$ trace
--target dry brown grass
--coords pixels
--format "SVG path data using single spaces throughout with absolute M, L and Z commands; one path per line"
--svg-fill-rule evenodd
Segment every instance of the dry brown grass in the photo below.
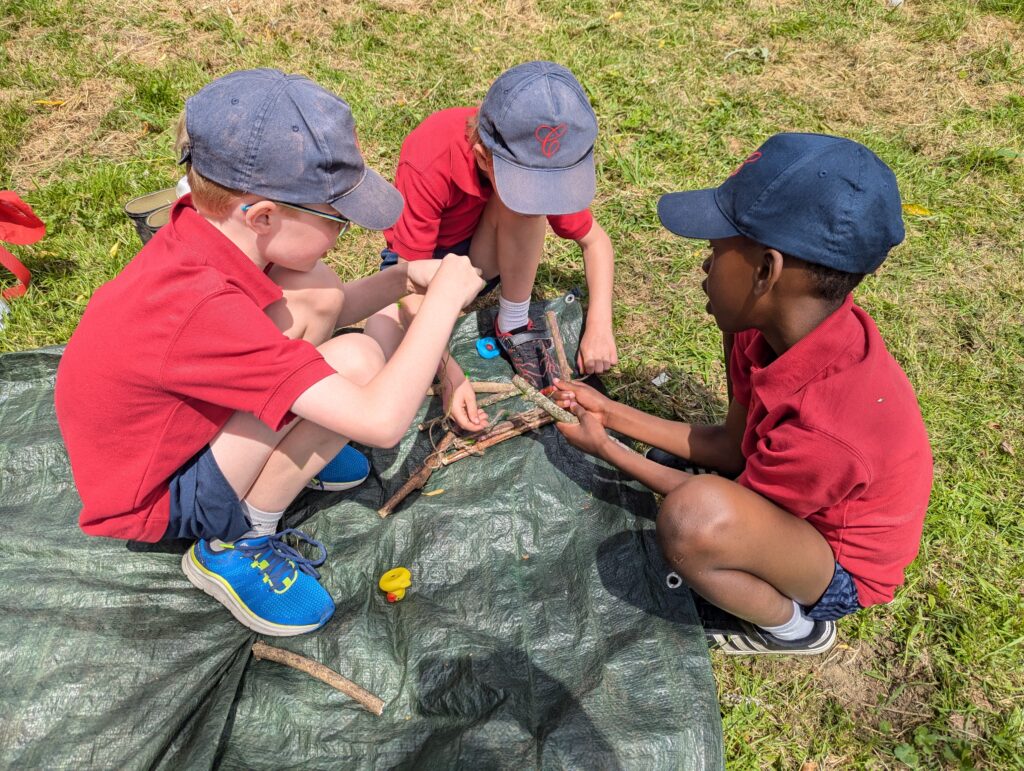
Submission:
M 934 126 L 940 116 L 964 107 L 979 109 L 989 107 L 1015 91 L 1008 83 L 985 83 L 983 78 L 972 77 L 969 65 L 971 56 L 982 54 L 994 44 L 1007 44 L 1016 58 L 1024 58 L 1024 34 L 1009 20 L 984 17 L 972 21 L 952 46 L 937 46 L 934 41 L 911 41 L 897 29 L 882 29 L 863 39 L 838 42 L 826 49 L 816 40 L 789 40 L 758 76 L 734 75 L 731 85 L 736 89 L 762 93 L 778 90 L 818 105 L 821 113 L 830 123 L 858 128 L 875 125 L 887 117 L 910 130 Z M 932 152 L 945 152 L 941 142 L 932 142 Z
M 107 78 L 93 78 L 61 89 L 53 98 L 64 103 L 50 106 L 40 105 L 30 121 L 27 137 L 10 169 L 17 186 L 29 190 L 36 182 L 46 178 L 50 170 L 69 158 L 90 155 L 110 160 L 128 157 L 137 150 L 138 135 L 100 130 L 100 122 L 129 88 L 122 80 Z

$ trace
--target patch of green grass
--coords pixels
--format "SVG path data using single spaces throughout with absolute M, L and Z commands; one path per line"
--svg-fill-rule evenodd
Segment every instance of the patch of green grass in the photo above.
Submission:
M 66 342 L 93 291 L 120 270 L 139 245 L 121 206 L 128 198 L 173 184 L 177 176 L 170 131 L 186 97 L 216 76 L 237 68 L 272 65 L 314 77 L 350 101 L 370 163 L 391 175 L 404 134 L 434 109 L 477 103 L 500 71 L 529 57 L 558 60 L 575 71 L 591 97 L 600 122 L 596 216 L 614 240 L 617 262 L 615 317 L 622 363 L 606 383 L 615 396 L 657 413 L 701 421 L 720 419 L 726 407 L 720 340 L 699 287 L 705 245 L 672 237 L 657 224 L 656 198 L 667 191 L 715 185 L 769 135 L 782 129 L 842 134 L 867 144 L 895 169 L 904 199 L 927 212 L 906 215 L 907 241 L 856 292 L 917 389 L 936 460 L 935 486 L 919 554 L 894 602 L 840 623 L 841 647 L 824 661 L 736 661 L 713 654 L 730 767 L 798 767 L 809 759 L 823 767 L 1016 767 L 1024 765 L 1024 562 L 1024 467 L 1024 419 L 1018 404 L 1024 389 L 1024 251 L 1020 237 L 1024 194 L 1023 13 L 1019 2 L 935 0 L 889 11 L 881 0 L 829 3 L 586 0 L 581 3 L 483 1 L 477 4 L 355 1 L 338 8 L 297 1 L 286 6 L 233 2 L 231 12 L 186 0 L 172 7 L 144 1 L 129 12 L 108 0 L 0 0 L 0 185 L 17 187 L 48 223 L 48 237 L 37 245 L 12 248 L 35 273 L 31 292 L 15 301 L 0 337 L 0 351 Z M 575 245 L 550 238 L 535 293 L 548 296 L 586 285 L 583 264 Z M 344 239 L 330 259 L 346 278 L 373 269 L 382 238 L 357 231 Z M 82 114 L 35 108 L 33 99 L 71 99 L 83 83 L 99 80 L 118 90 L 110 108 L 75 102 Z M 30 175 L 17 163 L 40 129 L 84 137 L 57 161 L 33 157 Z M 658 388 L 649 381 L 663 371 L 670 380 Z
M 16 154 L 21 142 L 29 116 L 28 110 L 24 105 L 18 104 L 0 105 L 0 187 L 10 184 L 6 181 L 6 167 Z

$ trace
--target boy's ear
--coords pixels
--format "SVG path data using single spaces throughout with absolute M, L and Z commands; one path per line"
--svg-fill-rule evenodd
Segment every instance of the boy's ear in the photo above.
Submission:
M 245 205 L 243 212 L 244 220 L 247 226 L 259 235 L 266 235 L 271 229 L 272 225 L 271 220 L 271 214 L 279 208 L 272 201 L 266 200 L 262 200 L 252 204 Z
M 491 154 L 481 143 L 477 142 L 472 147 L 475 160 L 480 170 L 489 176 L 493 176 L 493 159 Z
M 784 255 L 777 250 L 769 247 L 762 247 L 760 257 L 757 265 L 753 288 L 755 295 L 764 295 L 771 291 L 781 277 L 784 261 Z

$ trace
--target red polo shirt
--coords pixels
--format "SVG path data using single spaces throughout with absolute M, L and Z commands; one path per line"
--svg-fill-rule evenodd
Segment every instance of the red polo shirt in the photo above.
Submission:
M 917 555 L 932 481 L 932 459 L 926 431 L 911 383 L 887 349 L 872 319 L 853 302 L 851 294 L 840 308 L 777 359 L 761 332 L 751 329 L 736 335 L 729 368 L 735 400 L 749 408 L 741 450 L 747 462 L 738 482 L 813 525 L 829 543 L 837 561 L 853 577 L 862 607 L 890 601 L 904 578 L 904 571 Z
M 394 183 L 405 199 L 405 207 L 397 223 L 384 232 L 388 247 L 407 260 L 431 259 L 436 248 L 450 247 L 472 237 L 493 189 L 480 174 L 467 135 L 467 120 L 477 112 L 477 108 L 452 108 L 433 113 L 408 135 L 402 146 Z M 548 216 L 548 221 L 556 234 L 565 239 L 579 240 L 589 232 L 593 223 L 592 213 L 588 209 L 574 214 Z
M 209 442 L 235 411 L 250 412 L 276 431 L 290 420 L 290 407 L 301 392 L 334 372 L 311 343 L 286 339 L 263 310 L 283 296 L 280 288 L 225 237 L 196 212 L 188 195 L 174 207 L 169 221 L 116 278 L 95 291 L 58 367 L 55 396 L 57 416 L 83 505 L 79 523 L 87 534 L 151 541 L 162 538 L 169 520 L 169 477 Z

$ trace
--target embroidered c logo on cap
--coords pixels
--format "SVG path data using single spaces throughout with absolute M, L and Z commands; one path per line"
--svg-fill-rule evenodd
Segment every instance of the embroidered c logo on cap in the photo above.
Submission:
M 745 165 L 754 163 L 762 157 L 762 151 L 755 151 L 746 158 L 729 176 L 732 177 L 738 174 L 742 170 Z
M 545 157 L 550 158 L 560 149 L 560 138 L 564 136 L 567 130 L 567 124 L 561 123 L 556 126 L 552 126 L 545 124 L 539 125 L 535 131 L 535 136 L 541 145 L 541 152 Z

